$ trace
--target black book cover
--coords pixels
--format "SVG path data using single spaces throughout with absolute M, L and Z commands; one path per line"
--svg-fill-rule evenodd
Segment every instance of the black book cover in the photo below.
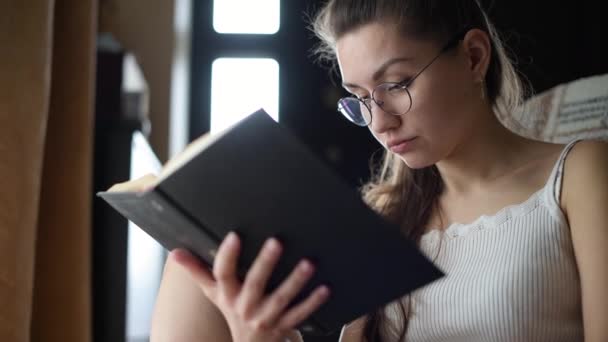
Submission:
M 309 258 L 316 266 L 316 272 L 294 304 L 303 298 L 320 284 L 328 284 L 332 292 L 329 300 L 300 327 L 306 333 L 328 333 L 357 318 L 397 299 L 443 275 L 417 248 L 414 243 L 404 238 L 397 227 L 388 223 L 365 204 L 358 192 L 341 179 L 291 134 L 261 109 L 237 124 L 196 154 L 193 158 L 165 178 L 153 189 L 142 192 L 105 192 L 99 193 L 107 202 L 170 250 L 177 247 L 187 248 L 211 266 L 216 247 L 230 230 L 237 232 L 242 241 L 239 274 L 243 277 L 265 240 L 274 235 L 284 245 L 284 251 L 266 290 L 272 291 L 291 271 L 300 259 Z

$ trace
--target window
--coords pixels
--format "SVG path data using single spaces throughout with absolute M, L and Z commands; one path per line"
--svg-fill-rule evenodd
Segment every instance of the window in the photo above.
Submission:
M 280 23 L 280 0 L 214 0 L 213 15 L 213 25 L 216 32 L 226 34 L 244 33 L 245 34 L 273 34 L 279 31 Z
M 214 61 L 212 65 L 211 110 L 211 131 L 220 130 L 235 123 L 256 110 L 262 108 L 278 121 L 279 75 L 279 65 L 276 60 L 267 58 L 219 58 Z

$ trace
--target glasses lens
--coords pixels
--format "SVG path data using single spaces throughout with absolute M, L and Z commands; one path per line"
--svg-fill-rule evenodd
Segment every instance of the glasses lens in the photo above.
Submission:
M 402 115 L 409 112 L 412 103 L 410 94 L 406 87 L 397 83 L 387 83 L 379 85 L 375 90 L 374 97 L 385 112 L 396 115 Z
M 363 102 L 353 97 L 346 97 L 338 100 L 338 111 L 342 113 L 346 118 L 355 124 L 361 126 L 367 126 L 371 121 L 371 114 L 368 109 Z

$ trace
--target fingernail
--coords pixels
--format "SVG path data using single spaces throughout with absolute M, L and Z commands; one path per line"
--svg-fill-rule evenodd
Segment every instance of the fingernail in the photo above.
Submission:
M 181 249 L 175 249 L 171 251 L 171 253 L 173 256 L 174 260 L 175 260 L 179 263 L 183 262 L 187 257 L 187 252 Z
M 273 238 L 269 238 L 271 239 L 266 240 L 265 244 L 265 248 L 272 252 L 277 251 L 280 249 L 280 244 L 277 239 Z
M 302 260 L 299 264 L 299 269 L 303 272 L 307 273 L 312 271 L 313 267 L 311 263 L 310 262 L 306 260 Z
M 322 285 L 319 289 L 319 295 L 323 297 L 327 297 L 329 295 L 330 291 L 328 286 L 324 285 Z
M 237 239 L 237 234 L 232 231 L 228 233 L 226 237 L 226 243 L 231 245 L 235 243 L 236 243 Z

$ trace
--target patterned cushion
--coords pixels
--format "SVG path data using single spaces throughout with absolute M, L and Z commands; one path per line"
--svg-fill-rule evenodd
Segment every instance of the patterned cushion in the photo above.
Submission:
M 556 86 L 529 99 L 522 114 L 516 119 L 520 125 L 508 125 L 522 135 L 546 141 L 565 143 L 575 138 L 603 139 L 608 141 L 608 74 L 604 74 L 580 79 Z

